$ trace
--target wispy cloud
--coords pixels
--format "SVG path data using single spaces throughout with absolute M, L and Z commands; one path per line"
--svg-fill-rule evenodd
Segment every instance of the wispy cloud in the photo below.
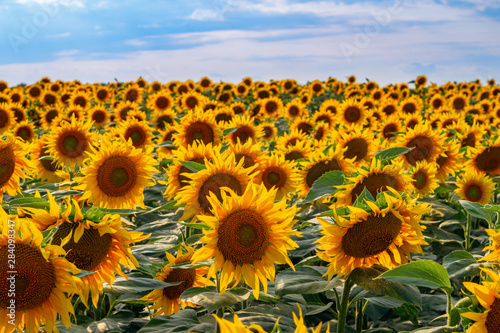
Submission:
M 72 49 L 70 50 L 65 50 L 54 53 L 55 56 L 59 58 L 68 57 L 70 57 L 76 55 L 80 53 L 80 51 L 76 49 Z
M 67 7 L 74 7 L 83 8 L 85 7 L 85 3 L 79 0 L 14 0 L 18 3 L 24 5 L 39 4 L 37 5 L 51 4 L 55 4 Z
M 213 21 L 221 21 L 223 20 L 223 16 L 218 12 L 214 10 L 206 9 L 195 9 L 192 14 L 187 17 L 188 19 L 200 21 L 208 21 L 206 20 Z
M 148 42 L 144 40 L 136 39 L 130 39 L 132 40 L 127 40 L 124 42 L 126 45 L 137 46 L 143 46 L 148 44 Z
M 56 34 L 52 35 L 48 35 L 44 37 L 46 38 L 53 39 L 66 38 L 71 36 L 71 34 L 70 32 L 66 32 L 64 33 Z

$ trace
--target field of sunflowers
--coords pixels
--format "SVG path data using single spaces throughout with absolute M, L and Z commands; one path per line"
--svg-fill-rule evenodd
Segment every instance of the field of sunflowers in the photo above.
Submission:
M 423 74 L 411 82 L 381 86 L 376 81 L 357 82 L 357 78 L 317 80 L 302 85 L 291 79 L 260 82 L 247 77 L 239 83 L 213 82 L 208 76 L 197 81 L 148 82 L 140 77 L 137 81 L 87 84 L 42 79 L 34 84 L 13 86 L 0 80 L 0 332 L 191 332 L 500 332 L 500 132 L 500 87 L 493 80 L 432 85 Z

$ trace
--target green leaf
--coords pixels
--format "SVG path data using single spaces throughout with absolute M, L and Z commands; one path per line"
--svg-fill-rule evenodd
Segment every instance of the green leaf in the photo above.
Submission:
M 210 229 L 210 226 L 208 224 L 199 222 L 200 223 L 195 223 L 181 222 L 177 222 L 177 223 L 185 226 L 190 227 L 197 229 Z
M 335 171 L 330 171 L 324 174 L 318 179 L 314 182 L 312 187 L 304 200 L 304 203 L 308 203 L 332 195 L 337 190 L 336 186 L 343 185 L 345 180 L 344 179 L 345 174 L 342 172 L 337 170 Z
M 412 146 L 411 148 L 405 147 L 393 147 L 383 150 L 382 150 L 375 152 L 375 158 L 380 160 L 383 161 L 387 162 L 399 156 L 407 153 L 414 149 Z
M 9 202 L 9 205 L 15 207 L 28 207 L 40 209 L 48 209 L 49 207 L 49 203 L 47 199 L 35 197 L 25 197 L 23 198 L 18 198 L 14 199 Z
M 435 218 L 444 219 L 442 220 L 447 220 L 458 214 L 457 210 L 449 206 L 443 202 L 430 198 L 422 198 L 418 200 L 418 204 L 424 202 L 429 204 L 430 205 L 430 209 L 425 215 L 431 216 Z
M 479 267 L 482 265 L 468 252 L 463 250 L 458 250 L 450 253 L 443 258 L 443 266 L 447 271 L 450 278 L 460 278 L 468 276 L 475 276 L 479 275 L 480 271 Z
M 390 281 L 430 288 L 433 289 L 444 288 L 442 289 L 452 290 L 450 280 L 448 276 L 448 273 L 444 267 L 434 261 L 426 260 L 421 260 L 408 263 L 394 268 L 378 276 L 376 279 L 382 278 Z
M 174 145 L 172 141 L 165 141 L 161 143 L 156 145 L 155 147 L 159 148 L 163 147 L 171 149 L 175 149 L 178 147 Z
M 226 136 L 235 132 L 239 129 L 239 127 L 236 127 L 232 128 L 228 128 L 223 130 L 223 136 Z
M 275 292 L 277 297 L 281 297 L 288 294 L 317 294 L 333 288 L 342 284 L 340 278 L 335 278 L 328 282 L 319 271 L 307 266 L 300 266 L 294 271 L 290 268 L 284 270 L 277 274 L 275 280 Z
M 42 156 L 38 158 L 39 161 L 48 160 L 52 161 L 53 159 L 53 157 L 49 155 L 44 155 L 46 156 Z
M 356 284 L 366 290 L 377 294 L 389 296 L 397 300 L 421 307 L 422 301 L 420 292 L 416 286 L 396 282 L 392 282 L 382 278 L 377 279 L 381 274 L 388 271 L 385 267 L 377 265 L 368 268 L 362 267 L 358 267 L 351 272 L 349 276 Z
M 124 332 L 135 318 L 134 313 L 129 310 L 121 310 L 114 314 L 108 316 L 99 321 L 93 322 L 87 327 L 87 331 L 90 332 Z
M 215 292 L 208 288 L 194 287 L 186 290 L 180 297 L 181 301 L 190 302 L 203 307 L 209 312 L 211 312 L 223 307 L 229 306 L 246 300 L 250 297 L 251 291 L 245 288 L 235 288 L 222 294 Z
M 55 191 L 50 193 L 55 197 L 63 197 L 68 196 L 81 195 L 85 192 L 82 191 L 70 190 L 58 190 L 60 191 Z
M 374 202 L 375 200 L 371 194 L 367 189 L 366 186 L 355 201 L 353 205 L 354 206 L 358 208 L 361 208 L 368 211 L 371 211 L 370 207 L 366 204 L 366 201 L 369 201 Z
M 215 326 L 215 319 L 213 319 L 213 324 L 205 322 L 204 323 L 200 323 L 195 310 L 187 309 L 166 317 L 163 315 L 154 317 L 151 321 L 139 330 L 138 333 L 158 333 L 156 332 L 168 333 L 202 332 L 209 333 L 213 331 Z
M 134 293 L 173 286 L 179 285 L 184 282 L 165 282 L 157 280 L 145 278 L 135 278 L 127 280 L 124 279 L 115 281 L 113 285 L 105 288 L 107 293 L 114 294 L 119 294 Z
M 487 204 L 483 206 L 484 209 L 489 212 L 493 212 L 500 213 L 500 205 L 496 204 L 496 205 Z
M 195 173 L 201 170 L 207 169 L 205 168 L 207 167 L 203 164 L 198 163 L 193 161 L 180 161 L 182 165 L 189 169 L 191 171 Z
M 496 215 L 492 212 L 485 210 L 482 205 L 478 203 L 465 200 L 459 200 L 459 202 L 462 206 L 467 212 L 469 214 L 474 217 L 482 219 L 485 219 L 490 225 L 493 223 L 493 219 Z

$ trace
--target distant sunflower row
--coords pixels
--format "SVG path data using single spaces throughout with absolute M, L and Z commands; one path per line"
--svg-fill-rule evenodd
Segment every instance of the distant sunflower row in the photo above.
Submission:
M 327 279 L 339 274 L 348 274 L 357 267 L 370 267 L 376 264 L 392 268 L 411 260 L 411 253 L 421 253 L 425 244 L 420 223 L 429 207 L 416 199 L 433 195 L 457 196 L 465 200 L 487 205 L 494 197 L 495 182 L 500 174 L 500 89 L 492 79 L 484 86 L 477 82 L 428 85 L 424 75 L 411 82 L 381 87 L 375 82 L 358 83 L 352 75 L 346 82 L 331 78 L 324 82 L 317 80 L 301 85 L 294 80 L 258 82 L 246 77 L 240 84 L 214 83 L 207 77 L 195 82 L 148 83 L 142 79 L 129 83 L 89 84 L 43 80 L 33 85 L 12 87 L 0 80 L 0 192 L 6 205 L 14 197 L 43 185 L 51 190 L 70 190 L 73 196 L 58 204 L 48 190 L 49 208 L 24 207 L 5 213 L 2 219 L 15 221 L 17 254 L 26 257 L 23 274 L 32 284 L 16 298 L 24 314 L 15 326 L 36 332 L 42 323 L 50 332 L 58 312 L 67 326 L 72 307 L 65 295 L 79 294 L 85 306 L 90 298 L 95 307 L 105 282 L 112 286 L 116 274 L 124 275 L 120 265 L 133 269 L 139 265 L 129 249 L 148 235 L 123 228 L 119 215 L 107 214 L 100 208 L 133 209 L 160 209 L 165 202 L 148 202 L 144 196 L 145 189 L 160 185 L 165 199 L 174 207 L 182 209 L 179 221 L 198 224 L 203 231 L 196 248 L 182 243 L 175 256 L 167 252 L 164 267 L 158 270 L 155 279 L 165 282 L 184 282 L 180 285 L 157 289 L 141 299 L 152 304 L 155 315 L 170 315 L 191 304 L 180 300 L 181 293 L 190 287 L 216 284 L 220 293 L 242 284 L 251 288 L 255 299 L 274 281 L 277 265 L 293 265 L 287 252 L 298 248 L 297 206 L 315 201 L 330 206 L 332 219 L 318 218 L 322 234 L 317 243 L 317 256 L 328 263 Z M 331 175 L 331 193 L 319 196 L 314 188 Z M 7 255 L 7 225 L 5 221 L 0 240 L 0 256 Z M 171 268 L 182 263 L 196 264 L 213 259 L 211 267 Z M 74 276 L 81 270 L 96 273 L 80 277 Z M 4 295 L 0 293 L 0 310 L 5 311 Z M 49 230 L 55 231 L 48 238 L 41 235 Z

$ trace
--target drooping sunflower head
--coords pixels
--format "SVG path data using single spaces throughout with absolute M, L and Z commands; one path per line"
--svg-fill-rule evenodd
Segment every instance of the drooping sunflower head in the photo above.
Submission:
M 164 267 L 157 273 L 155 279 L 164 282 L 183 282 L 177 285 L 155 290 L 141 299 L 155 304 L 151 307 L 154 311 L 154 316 L 163 314 L 169 316 L 180 311 L 187 306 L 195 307 L 197 306 L 189 302 L 180 301 L 181 294 L 186 290 L 192 287 L 202 287 L 215 284 L 204 277 L 208 271 L 208 267 L 205 266 L 196 268 L 171 268 L 175 265 L 189 263 L 194 253 L 194 248 L 186 246 L 186 253 L 183 252 L 181 247 L 177 252 L 176 257 L 166 251 L 167 261 Z
M 193 111 L 182 117 L 178 133 L 174 137 L 175 145 L 180 146 L 187 147 L 197 141 L 202 141 L 206 146 L 209 142 L 213 145 L 218 145 L 220 142 L 221 131 L 215 120 L 214 115 L 210 112 L 204 112 L 202 108 L 198 108 Z
M 94 142 L 94 135 L 90 131 L 93 123 L 76 120 L 73 116 L 70 122 L 62 121 L 59 127 L 53 129 L 48 138 L 48 153 L 52 156 L 57 164 L 74 169 L 76 165 L 81 165 L 83 161 L 88 155 L 90 151 L 90 148 Z
M 221 188 L 227 187 L 234 191 L 237 195 L 242 195 L 249 181 L 253 178 L 256 165 L 248 168 L 243 168 L 244 159 L 240 159 L 239 163 L 236 163 L 236 157 L 234 153 L 226 154 L 223 155 L 215 151 L 213 161 L 205 161 L 206 169 L 193 173 L 184 173 L 189 179 L 188 181 L 190 185 L 183 188 L 178 192 L 175 198 L 179 204 L 185 203 L 184 213 L 181 219 L 185 220 L 197 214 L 211 214 L 212 205 L 208 199 L 211 193 L 215 193 L 216 197 L 221 198 L 222 192 Z
M 0 223 L 0 315 L 3 319 L 0 323 L 0 331 L 5 332 L 20 331 L 38 332 L 41 325 L 45 325 L 44 329 L 49 332 L 55 330 L 56 319 L 59 313 L 61 322 L 67 327 L 71 327 L 70 314 L 74 316 L 73 305 L 65 293 L 73 294 L 79 292 L 77 288 L 78 279 L 68 272 L 75 274 L 80 271 L 64 257 L 66 253 L 61 247 L 50 245 L 42 247 L 43 236 L 39 230 L 30 222 L 23 219 L 15 218 L 10 221 L 2 209 Z M 10 312 L 7 308 L 10 304 L 14 300 L 16 315 L 12 326 L 7 319 Z M 13 260 L 8 260 L 12 243 L 15 247 L 15 272 L 7 265 Z M 15 281 L 15 295 L 9 293 L 11 280 Z M 12 231 L 14 231 L 14 238 L 8 238 Z
M 391 188 L 399 192 L 409 192 L 407 185 L 411 183 L 411 177 L 404 173 L 403 165 L 402 162 L 382 166 L 382 163 L 379 159 L 373 158 L 370 164 L 369 168 L 363 167 L 357 168 L 358 174 L 347 178 L 349 182 L 343 186 L 339 186 L 339 190 L 334 195 L 337 199 L 337 205 L 352 205 L 365 188 L 375 198 L 377 197 L 378 193 L 387 191 Z
M 436 161 L 437 157 L 442 153 L 443 149 L 442 149 L 444 142 L 443 134 L 432 130 L 428 124 L 423 123 L 415 126 L 414 128 L 408 130 L 405 136 L 400 136 L 398 145 L 414 149 L 403 155 L 402 154 L 405 165 L 410 165 L 415 166 L 417 161 L 425 160 L 428 162 L 432 162 Z
M 491 178 L 486 174 L 473 169 L 464 172 L 457 180 L 457 186 L 456 193 L 461 199 L 473 202 L 477 202 L 483 205 L 488 204 L 493 197 L 493 192 L 495 185 Z
M 422 253 L 421 245 L 427 244 L 424 240 L 420 229 L 419 222 L 421 215 L 426 209 L 425 205 L 415 205 L 404 200 L 394 192 L 384 192 L 384 196 L 387 202 L 387 207 L 379 207 L 375 202 L 365 201 L 370 210 L 366 210 L 352 206 L 346 206 L 351 214 L 342 216 L 335 213 L 334 223 L 318 218 L 322 226 L 323 236 L 317 241 L 318 255 L 322 260 L 329 262 L 328 270 L 326 274 L 330 280 L 335 274 L 348 274 L 356 267 L 370 267 L 376 264 L 392 268 L 408 262 L 411 258 L 410 253 Z
M 311 154 L 307 162 L 303 163 L 302 170 L 299 171 L 300 181 L 299 188 L 300 192 L 300 196 L 305 197 L 314 184 L 314 182 L 327 172 L 336 170 L 338 171 L 347 172 L 351 170 L 354 159 L 348 159 L 344 157 L 344 151 L 347 148 L 341 148 L 339 144 L 335 148 L 330 149 L 326 152 L 319 150 Z
M 241 194 L 236 193 L 230 189 L 224 189 L 221 196 L 211 193 L 208 199 L 213 210 L 213 216 L 199 215 L 198 218 L 209 225 L 211 229 L 204 231 L 204 235 L 199 241 L 206 244 L 194 253 L 193 263 L 216 257 L 208 273 L 209 278 L 214 276 L 220 270 L 221 293 L 225 291 L 234 278 L 234 285 L 238 284 L 241 280 L 253 289 L 254 296 L 258 300 L 261 281 L 266 294 L 268 281 L 273 281 L 275 273 L 275 263 L 293 265 L 286 252 L 299 246 L 289 236 L 300 234 L 292 229 L 296 207 L 287 207 L 285 199 L 275 203 L 276 190 L 267 190 L 264 184 L 257 185 L 250 183 Z
M 154 181 L 152 175 L 158 171 L 156 167 L 158 163 L 151 154 L 153 148 L 139 149 L 135 148 L 130 141 L 123 142 L 119 140 L 113 141 L 107 138 L 103 138 L 97 150 L 94 147 L 85 162 L 85 166 L 82 171 L 83 176 L 74 179 L 82 184 L 77 187 L 85 192 L 79 200 L 87 200 L 94 203 L 97 206 L 109 208 L 133 208 L 137 205 L 144 207 L 144 198 L 143 191 L 145 187 L 154 185 Z

